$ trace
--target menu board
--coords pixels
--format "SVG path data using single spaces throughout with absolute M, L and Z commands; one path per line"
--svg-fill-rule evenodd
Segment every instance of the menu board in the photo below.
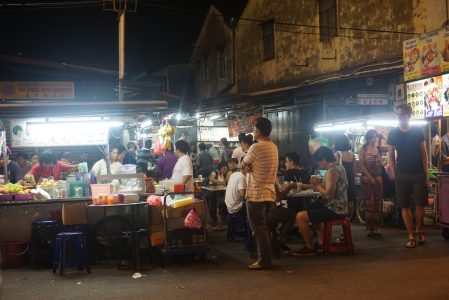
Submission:
M 407 102 L 412 108 L 412 119 L 420 119 L 438 117 L 449 116 L 449 74 L 446 75 L 436 76 L 412 82 L 407 83 Z
M 420 61 L 421 65 L 421 76 L 426 77 L 437 74 L 441 73 L 440 56 L 439 49 L 440 35 L 440 31 L 433 32 L 421 35 L 419 45 L 421 57 Z
M 415 80 L 449 72 L 449 26 L 445 26 L 440 30 L 424 34 L 419 37 L 404 41 L 403 46 L 404 76 L 405 81 Z
M 207 142 L 217 142 L 221 140 L 221 138 L 225 138 L 229 141 L 235 141 L 239 140 L 235 137 L 231 137 L 229 136 L 229 132 L 227 127 L 203 127 L 199 126 L 198 128 L 197 126 L 198 134 L 198 141 Z
M 404 42 L 403 47 L 404 74 L 405 81 L 408 81 L 418 79 L 421 77 L 421 65 L 419 61 L 420 57 L 419 42 L 419 38 L 414 38 Z
M 13 119 L 10 123 L 11 137 L 12 147 L 39 147 L 62 146 L 108 145 L 109 133 L 109 129 L 108 125 L 100 123 L 93 125 L 92 122 L 73 122 L 75 123 L 63 122 L 53 123 L 47 122 L 43 119 Z

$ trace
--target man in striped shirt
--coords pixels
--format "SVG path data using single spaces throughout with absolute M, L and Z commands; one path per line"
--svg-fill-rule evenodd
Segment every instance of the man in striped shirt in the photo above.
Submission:
M 241 166 L 242 173 L 246 174 L 248 179 L 247 194 L 247 210 L 249 222 L 256 239 L 258 254 L 258 259 L 255 263 L 248 266 L 249 270 L 259 270 L 272 268 L 271 255 L 271 246 L 267 222 L 267 216 L 276 199 L 275 184 L 278 166 L 278 152 L 277 147 L 272 141 L 270 137 L 272 126 L 270 121 L 266 118 L 257 118 L 254 131 L 254 137 L 257 142 L 250 147 L 247 154 L 243 160 Z

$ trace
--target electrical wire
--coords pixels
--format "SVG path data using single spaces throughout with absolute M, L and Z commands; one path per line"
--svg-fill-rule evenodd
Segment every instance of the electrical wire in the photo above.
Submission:
M 332 29 L 343 30 L 360 31 L 365 32 L 388 33 L 399 34 L 416 35 L 420 35 L 421 33 L 401 31 L 382 29 L 359 28 L 351 27 L 339 27 L 314 25 L 310 24 L 305 24 L 290 22 L 280 21 L 274 20 L 274 23 L 280 25 L 313 28 L 317 28 Z M 145 6 L 164 9 L 168 10 L 172 10 L 178 12 L 183 12 L 193 14 L 219 17 L 224 18 L 224 16 L 220 14 L 208 13 L 205 14 L 201 12 L 188 9 L 178 8 L 167 6 L 159 5 L 151 3 L 144 3 L 146 2 L 140 4 L 141 6 Z M 237 21 L 245 21 L 257 23 L 262 24 L 267 22 L 267 20 L 257 19 L 253 18 L 239 17 Z

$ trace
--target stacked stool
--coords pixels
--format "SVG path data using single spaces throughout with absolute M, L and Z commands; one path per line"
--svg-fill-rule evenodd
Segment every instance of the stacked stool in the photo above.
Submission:
M 228 242 L 234 240 L 237 235 L 241 230 L 243 227 L 243 231 L 245 242 L 245 250 L 247 251 L 251 251 L 252 237 L 252 232 L 248 222 L 247 217 L 242 215 L 236 214 L 228 214 L 227 223 L 228 221 L 227 234 L 227 240 Z
M 90 268 L 87 247 L 87 243 L 86 234 L 83 232 L 62 232 L 56 235 L 54 251 L 53 268 L 53 274 L 58 270 L 60 275 L 65 275 L 65 271 L 66 267 L 78 267 L 79 270 L 83 270 L 85 266 L 87 273 L 90 273 Z
M 128 240 L 128 246 L 130 251 L 131 259 L 133 266 L 135 270 L 139 270 L 141 265 L 141 249 L 144 248 L 149 249 L 148 234 L 148 230 L 144 229 L 140 229 L 135 231 L 127 231 L 123 232 L 123 236 Z M 120 261 L 118 266 L 119 270 L 121 266 Z M 142 244 L 145 243 L 145 245 Z
M 58 221 L 54 220 L 43 220 L 39 221 L 33 221 L 31 230 L 32 232 L 31 236 L 30 249 L 30 258 L 31 266 L 35 267 L 38 265 L 46 266 L 50 266 L 52 262 L 52 258 L 54 241 L 55 236 L 60 230 L 60 225 Z
M 352 238 L 350 223 L 349 219 L 345 217 L 345 219 L 327 222 L 324 223 L 323 249 L 325 254 L 328 255 L 332 252 L 347 252 L 352 255 L 355 248 L 353 243 Z M 343 230 L 344 238 L 343 242 L 336 243 L 332 242 L 332 227 L 337 225 L 341 225 Z

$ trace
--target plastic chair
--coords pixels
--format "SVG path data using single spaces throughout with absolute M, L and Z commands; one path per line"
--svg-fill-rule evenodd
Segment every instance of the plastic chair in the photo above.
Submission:
M 43 265 L 50 266 L 52 262 L 53 247 L 54 241 L 56 235 L 60 230 L 60 225 L 58 221 L 54 220 L 43 220 L 39 221 L 33 221 L 31 229 L 30 252 L 30 262 L 32 267 L 36 267 L 38 265 Z
M 352 238 L 350 223 L 349 218 L 344 218 L 346 219 L 332 221 L 324 223 L 324 227 L 323 248 L 325 254 L 328 255 L 332 252 L 347 252 L 352 255 L 354 254 L 354 250 L 355 248 L 353 243 Z M 344 237 L 344 241 L 336 243 L 332 241 L 332 227 L 337 225 L 341 225 L 343 230 Z
M 53 265 L 53 274 L 59 269 L 59 275 L 65 275 L 65 270 L 67 266 L 76 266 L 81 271 L 85 266 L 87 273 L 90 273 L 90 266 L 88 256 L 86 236 L 84 232 L 62 232 L 56 235 L 55 243 Z

